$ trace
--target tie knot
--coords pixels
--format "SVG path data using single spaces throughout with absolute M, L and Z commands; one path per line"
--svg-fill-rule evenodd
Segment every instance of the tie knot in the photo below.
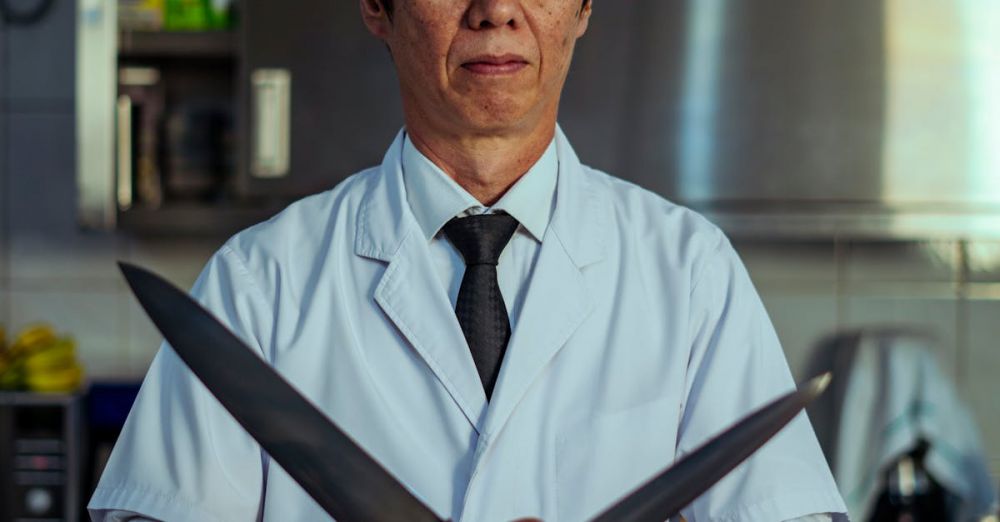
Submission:
M 443 228 L 445 235 L 461 254 L 467 266 L 472 265 L 485 264 L 496 265 L 501 253 L 517 228 L 519 222 L 513 217 L 506 214 L 485 214 L 460 218 L 453 218 Z

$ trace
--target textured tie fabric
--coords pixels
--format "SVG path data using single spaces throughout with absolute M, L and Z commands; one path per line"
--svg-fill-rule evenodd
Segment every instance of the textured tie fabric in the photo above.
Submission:
M 461 254 L 465 261 L 466 268 L 461 284 L 456 304 L 456 314 L 469 347 L 487 397 L 491 397 L 511 332 L 506 308 L 498 284 L 496 267 L 501 253 L 518 226 L 517 219 L 505 214 L 490 214 L 451 219 L 443 228 L 445 235 Z

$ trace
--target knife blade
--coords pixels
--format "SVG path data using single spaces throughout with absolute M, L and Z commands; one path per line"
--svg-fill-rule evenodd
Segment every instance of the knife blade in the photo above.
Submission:
M 333 518 L 345 521 L 441 521 L 434 512 L 415 497 L 383 467 L 211 314 L 187 294 L 152 272 L 120 261 L 120 268 L 137 299 L 175 352 L 229 412 L 276 462 Z
M 593 522 L 661 522 L 672 518 L 762 446 L 826 389 L 831 379 L 831 373 L 826 373 L 811 380 L 798 390 L 786 394 L 758 409 L 681 459 L 672 466 L 648 481 L 595 518 Z

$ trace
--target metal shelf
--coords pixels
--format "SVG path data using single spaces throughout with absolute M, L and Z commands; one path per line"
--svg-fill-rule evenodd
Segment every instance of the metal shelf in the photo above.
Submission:
M 224 237 L 228 237 L 250 226 L 268 219 L 283 209 L 285 205 L 269 202 L 257 205 L 246 203 L 235 204 L 189 203 L 178 203 L 168 204 L 158 208 L 134 207 L 118 212 L 118 229 L 144 236 Z
M 120 58 L 169 58 L 173 57 L 184 58 L 234 58 L 237 53 L 237 40 L 235 31 L 217 31 L 123 31 L 118 33 L 118 54 Z
M 824 205 L 794 206 L 774 204 L 766 208 L 758 205 L 732 208 L 700 208 L 696 205 L 690 205 L 735 239 L 805 240 L 830 239 L 877 240 L 910 240 L 965 239 L 992 240 L 1000 239 L 1000 209 L 989 206 L 955 205 L 930 205 L 911 207 L 894 207 L 886 205 L 857 205 L 845 204 L 837 206 Z

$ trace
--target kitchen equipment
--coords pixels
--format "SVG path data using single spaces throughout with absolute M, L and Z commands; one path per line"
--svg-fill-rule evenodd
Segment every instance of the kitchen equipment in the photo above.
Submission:
M 82 443 L 80 417 L 81 401 L 77 395 L 23 393 L 19 392 L 0 392 L 0 521 L 33 522 L 78 521 L 80 510 L 79 483 Z
M 166 93 L 160 69 L 155 67 L 127 66 L 119 69 L 118 123 L 117 127 L 118 165 L 117 188 L 119 208 L 128 209 L 134 204 L 157 208 L 163 203 L 162 154 L 163 146 L 162 139 Z
M 627 36 L 637 39 L 631 74 L 627 164 L 616 172 L 705 212 L 731 234 L 752 237 L 803 239 L 822 237 L 908 238 L 1000 235 L 1000 149 L 996 146 L 1000 123 L 1000 3 L 975 0 L 928 2 L 920 0 L 840 0 L 737 2 L 691 0 L 686 2 L 645 2 Z M 678 20 L 677 32 L 661 29 L 662 20 Z M 590 63 L 576 61 L 574 67 L 589 67 Z
M 578 44 L 560 104 L 559 122 L 585 162 L 702 211 L 732 235 L 754 238 L 877 238 L 1000 237 L 1000 147 L 1000 3 L 975 0 L 928 2 L 920 0 L 779 0 L 755 2 L 633 0 L 600 4 Z M 236 199 L 280 198 L 286 201 L 329 188 L 349 175 L 376 163 L 402 122 L 398 82 L 387 50 L 365 30 L 351 2 L 242 0 L 240 6 L 237 106 L 237 159 L 232 182 Z M 94 152 L 106 150 L 104 135 L 81 131 L 80 206 L 84 223 L 108 227 L 106 178 L 111 171 Z M 108 119 L 110 112 L 92 103 L 109 101 L 94 85 L 111 50 L 97 48 L 81 55 L 81 98 L 81 121 Z M 288 71 L 288 99 L 260 95 L 259 71 Z M 256 160 L 287 149 L 280 176 L 262 176 L 251 169 Z M 254 128 L 277 114 L 288 120 L 281 128 Z
M 196 99 L 189 99 L 168 110 L 166 117 L 166 173 L 164 183 L 167 196 L 174 200 L 209 199 L 218 194 L 223 185 L 226 172 L 232 168 L 232 114 L 230 105 L 226 99 L 205 97 Z
M 994 512 L 999 504 L 978 426 L 948 373 L 937 362 L 937 342 L 934 337 L 913 327 L 870 326 L 836 332 L 820 342 L 812 357 L 809 372 L 834 371 L 839 377 L 830 393 L 810 406 L 809 415 L 851 517 L 858 520 L 975 520 Z M 947 509 L 947 517 L 939 516 L 942 509 Z

